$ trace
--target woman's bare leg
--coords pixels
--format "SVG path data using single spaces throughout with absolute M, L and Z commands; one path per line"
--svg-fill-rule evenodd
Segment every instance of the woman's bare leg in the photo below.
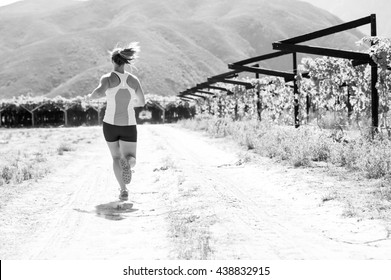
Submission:
M 132 168 L 135 166 L 136 162 L 137 143 L 138 142 L 128 142 L 120 140 L 119 141 L 119 149 L 122 157 L 123 157 L 129 160 L 130 168 Z
M 114 142 L 107 142 L 107 144 L 110 150 L 112 156 L 113 162 L 113 168 L 115 176 L 118 182 L 121 189 L 121 190 L 125 190 L 126 188 L 126 186 L 122 178 L 122 172 L 119 161 L 120 161 L 121 157 L 121 155 L 119 143 L 118 141 Z

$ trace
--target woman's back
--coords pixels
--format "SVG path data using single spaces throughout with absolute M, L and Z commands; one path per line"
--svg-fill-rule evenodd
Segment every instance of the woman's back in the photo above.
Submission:
M 134 104 L 137 104 L 137 97 L 136 93 L 140 88 L 140 84 L 137 78 L 131 74 L 127 72 L 122 73 L 115 71 L 107 74 L 108 82 L 108 89 L 106 90 L 107 104 L 104 120 L 104 122 L 114 125 L 135 125 L 136 123 L 134 108 Z

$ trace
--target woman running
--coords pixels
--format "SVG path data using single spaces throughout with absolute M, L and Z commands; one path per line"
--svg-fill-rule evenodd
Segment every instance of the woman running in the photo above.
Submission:
M 114 48 L 110 53 L 113 66 L 113 71 L 101 77 L 99 86 L 93 92 L 86 97 L 89 99 L 97 99 L 106 95 L 107 104 L 105 114 L 103 121 L 103 133 L 113 159 L 113 167 L 116 178 L 120 186 L 120 200 L 128 200 L 128 191 L 126 185 L 129 184 L 132 178 L 132 169 L 136 163 L 137 135 L 137 128 L 134 107 L 141 107 L 145 105 L 145 97 L 140 83 L 137 77 L 125 71 L 125 65 L 133 63 L 140 49 L 137 42 L 133 42 L 124 48 Z

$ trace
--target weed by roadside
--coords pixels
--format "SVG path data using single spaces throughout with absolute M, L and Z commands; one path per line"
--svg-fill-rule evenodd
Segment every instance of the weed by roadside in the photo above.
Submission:
M 391 220 L 391 139 L 382 134 L 377 135 L 374 140 L 365 133 L 354 132 L 342 133 L 341 128 L 338 131 L 309 126 L 303 126 L 297 129 L 292 127 L 273 125 L 267 122 L 262 123 L 255 121 L 235 121 L 227 120 L 221 121 L 213 117 L 202 116 L 191 120 L 181 121 L 181 125 L 186 128 L 207 131 L 212 137 L 228 137 L 239 143 L 248 149 L 262 156 L 272 158 L 278 161 L 286 161 L 296 167 L 305 167 L 310 166 L 317 162 L 325 162 L 329 166 L 342 167 L 347 172 L 357 172 L 368 180 L 364 185 L 358 185 L 356 190 L 349 190 L 337 189 L 321 197 L 321 205 L 330 201 L 342 201 L 345 206 L 342 216 L 348 218 L 362 218 Z
M 338 196 L 336 191 L 334 191 L 329 193 L 328 193 L 322 196 L 321 198 L 321 202 L 323 203 L 337 199 Z
M 59 155 L 63 155 L 65 151 L 66 152 L 73 151 L 74 149 L 70 144 L 66 143 L 61 143 L 57 149 L 58 156 Z
M 210 235 L 207 227 L 203 228 L 202 220 L 200 220 L 200 216 L 192 214 L 187 214 L 191 211 L 184 211 L 184 213 L 177 213 L 170 218 L 173 222 L 171 229 L 171 236 L 177 241 L 176 243 L 178 255 L 177 256 L 178 259 L 193 260 L 205 260 L 210 258 L 212 251 L 210 244 Z
M 53 161 L 57 156 L 62 155 L 67 152 L 76 150 L 83 142 L 91 143 L 96 139 L 100 133 L 100 129 L 92 127 L 90 128 L 69 128 L 47 129 L 43 128 L 35 129 L 6 129 L 1 131 L 0 138 L 0 186 L 14 186 L 26 181 L 35 180 L 42 178 L 53 170 Z
M 389 203 L 391 207 L 391 176 L 387 176 L 379 181 L 375 186 L 375 191 L 374 189 L 373 194 L 381 200 Z
M 342 213 L 342 217 L 351 218 L 357 217 L 358 216 L 358 212 L 356 207 L 355 207 L 349 200 L 345 206 L 345 208 Z
M 359 135 L 350 139 L 346 139 L 342 136 L 336 137 L 334 130 L 327 130 L 309 126 L 303 126 L 297 129 L 291 127 L 274 125 L 264 122 L 264 123 L 253 120 L 247 121 L 233 121 L 229 119 L 220 119 L 215 117 L 205 116 L 201 116 L 190 120 L 185 120 L 181 122 L 182 126 L 195 130 L 202 130 L 207 132 L 214 137 L 230 137 L 248 149 L 253 150 L 260 155 L 271 158 L 288 161 L 295 167 L 310 166 L 312 162 L 325 162 L 344 167 L 350 170 L 360 171 L 368 178 L 381 178 L 391 174 L 391 140 L 380 135 L 374 140 L 370 139 L 365 135 Z
M 2 164 L 0 167 L 0 186 L 12 183 L 13 184 L 19 184 L 25 181 L 33 179 L 37 179 L 41 178 L 50 172 L 50 168 L 46 163 L 47 159 L 41 155 L 36 156 L 26 157 L 25 159 L 17 158 L 10 160 L 8 164 Z

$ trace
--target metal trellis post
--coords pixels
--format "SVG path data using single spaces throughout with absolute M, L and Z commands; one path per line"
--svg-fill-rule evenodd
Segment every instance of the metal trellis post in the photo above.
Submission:
M 379 100 L 378 91 L 376 87 L 376 86 L 378 79 L 378 68 L 377 64 L 373 63 L 371 65 L 371 100 L 372 122 L 373 132 L 377 132 L 378 131 L 379 121 L 378 111 L 379 107 Z M 376 15 L 372 13 L 371 18 L 371 36 L 377 36 L 376 25 Z M 374 44 L 372 41 L 372 45 Z
M 293 57 L 293 72 L 295 76 L 294 81 L 293 79 L 294 87 L 294 118 L 295 128 L 297 128 L 300 126 L 299 119 L 299 102 L 298 97 L 299 93 L 298 88 L 296 76 L 297 74 L 297 53 L 294 52 L 292 53 Z

